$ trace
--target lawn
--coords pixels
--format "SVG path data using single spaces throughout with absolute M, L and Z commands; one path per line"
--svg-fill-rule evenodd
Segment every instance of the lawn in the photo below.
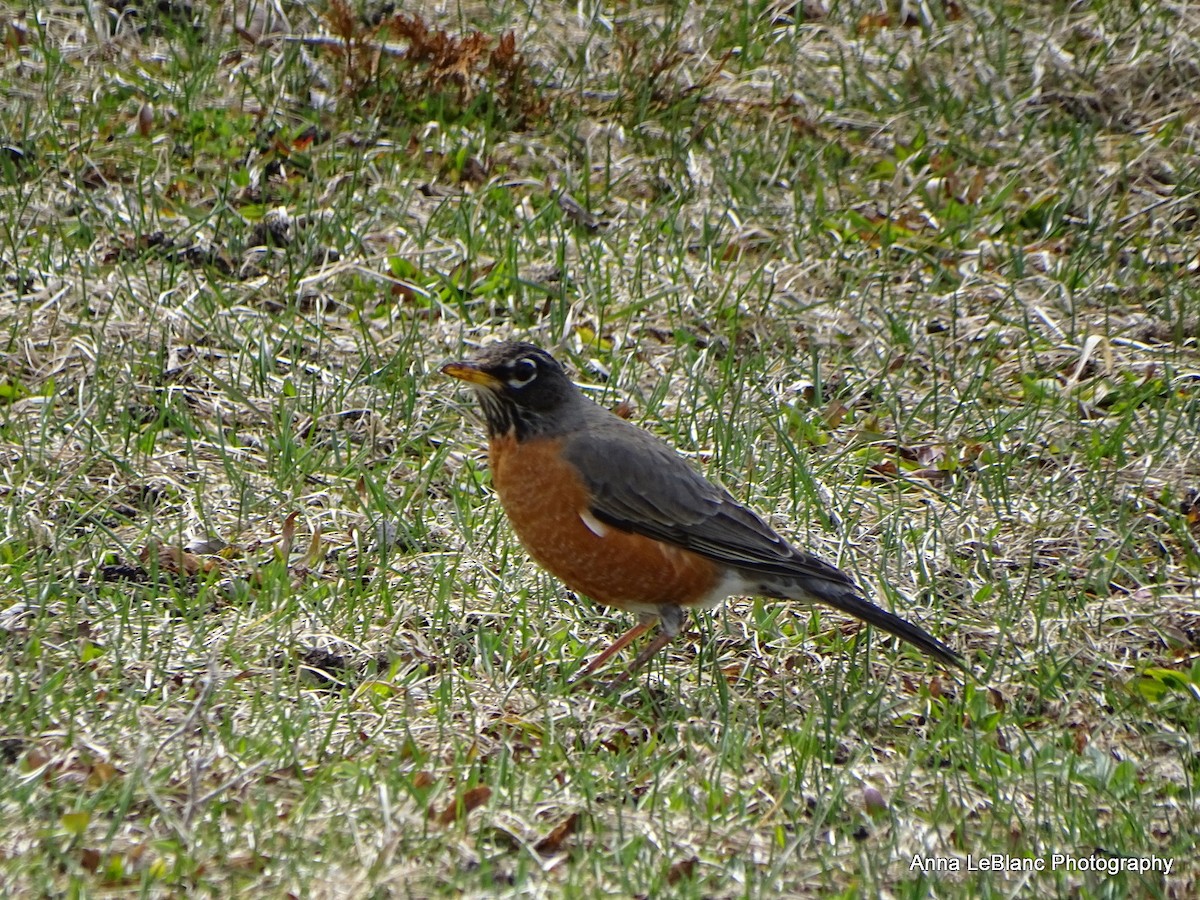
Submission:
M 0 14 L 0 896 L 590 897 L 1194 897 L 1200 889 L 1200 238 L 1200 15 L 1178 1 L 620 4 L 486 3 L 412 5 L 195 0 L 9 3 Z M 683 635 L 623 689 L 569 689 L 573 675 L 634 620 L 573 594 L 526 559 L 492 491 L 475 399 L 438 367 L 497 337 L 527 339 L 551 350 L 592 397 L 660 435 L 797 542 L 855 575 L 878 603 L 911 618 L 970 659 L 974 676 L 949 671 L 833 610 L 745 597 L 690 619 Z

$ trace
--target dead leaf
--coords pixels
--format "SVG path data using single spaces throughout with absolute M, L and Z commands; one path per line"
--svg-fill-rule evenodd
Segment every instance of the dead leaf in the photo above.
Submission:
M 915 455 L 917 462 L 926 467 L 934 466 L 944 460 L 948 454 L 945 445 L 927 444 L 916 448 Z
M 1081 755 L 1090 742 L 1090 729 L 1084 725 L 1079 725 L 1074 728 L 1073 744 L 1076 755 Z
M 694 856 L 687 859 L 678 861 L 671 866 L 667 876 L 667 881 L 669 885 L 674 885 L 686 878 L 691 878 L 699 861 L 697 857 Z
M 887 810 L 887 805 L 882 793 L 876 788 L 872 786 L 864 787 L 863 794 L 863 804 L 867 813 L 873 817 L 876 817 Z
M 923 480 L 935 485 L 944 483 L 950 480 L 951 473 L 945 470 L 937 468 L 922 468 L 913 470 L 907 473 L 907 477 L 912 480 Z
M 464 818 L 472 811 L 487 803 L 492 793 L 491 788 L 485 785 L 479 785 L 464 792 L 461 797 L 450 802 L 440 813 L 433 816 L 439 825 L 450 825 L 459 819 Z
M 175 546 L 166 546 L 155 540 L 143 547 L 138 559 L 144 564 L 151 565 L 154 560 L 161 571 L 188 576 L 195 576 L 201 573 L 209 573 L 217 570 L 218 564 L 212 560 L 206 560 Z
M 823 414 L 823 418 L 826 424 L 830 428 L 836 428 L 843 421 L 849 410 L 844 404 L 839 401 L 835 400 L 828 405 Z
M 540 855 L 550 855 L 558 852 L 563 842 L 575 832 L 579 817 L 579 813 L 572 813 L 533 846 Z
M 930 679 L 929 686 L 929 691 L 931 696 L 935 699 L 941 698 L 943 695 L 941 678 L 934 676 Z
M 896 463 L 890 460 L 887 460 L 870 466 L 866 469 L 865 476 L 869 481 L 880 481 L 889 480 L 895 477 L 899 471 Z
M 88 787 L 95 788 L 99 787 L 111 781 L 121 774 L 119 770 L 110 763 L 102 761 L 94 764 L 87 776 L 85 782 Z
M 314 526 L 312 535 L 309 546 L 302 564 L 311 567 L 319 563 L 325 553 L 325 547 L 322 541 L 322 532 L 319 524 Z
M 285 561 L 289 558 L 295 534 L 295 523 L 299 515 L 299 511 L 293 511 L 286 518 L 282 528 L 281 537 L 281 541 L 279 545 L 279 557 Z
M 633 412 L 633 408 L 632 404 L 625 400 L 618 402 L 612 409 L 612 412 L 619 417 L 627 420 L 631 418 Z
M 50 764 L 51 760 L 50 755 L 39 748 L 33 748 L 26 755 L 24 765 L 24 772 L 31 772 L 41 768 Z
M 140 136 L 144 138 L 150 137 L 153 128 L 154 120 L 154 111 L 153 107 L 150 103 L 146 102 L 139 107 L 137 118 L 137 129 Z

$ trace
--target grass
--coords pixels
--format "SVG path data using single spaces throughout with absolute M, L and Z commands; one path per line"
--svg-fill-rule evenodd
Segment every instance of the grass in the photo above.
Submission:
M 1193 896 L 1197 883 L 1200 572 L 1200 289 L 1196 277 L 1195 75 L 1200 26 L 1185 7 L 1167 2 L 1015 5 L 677 4 L 626 8 L 496 3 L 392 15 L 377 5 L 288 8 L 290 31 L 215 4 L 1 6 L 0 235 L 0 895 L 593 896 Z M 621 403 L 771 520 L 969 656 L 979 679 L 963 681 L 829 611 L 746 598 L 704 615 L 624 693 L 568 692 L 571 675 L 630 620 L 576 598 L 526 560 L 492 494 L 471 398 L 437 374 L 438 364 L 493 336 L 524 336 L 553 349 L 600 403 Z M 1050 869 L 1054 853 L 1095 861 L 1156 856 L 1173 862 L 1171 874 Z M 978 869 L 992 853 L 1046 864 L 1033 874 Z M 961 871 L 923 871 L 913 857 L 957 861 Z

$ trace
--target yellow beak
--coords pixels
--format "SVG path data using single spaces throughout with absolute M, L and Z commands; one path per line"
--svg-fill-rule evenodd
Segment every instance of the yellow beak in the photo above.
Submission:
M 503 386 L 503 382 L 471 362 L 453 362 L 445 365 L 440 369 L 443 374 L 474 384 L 483 386 L 494 390 Z

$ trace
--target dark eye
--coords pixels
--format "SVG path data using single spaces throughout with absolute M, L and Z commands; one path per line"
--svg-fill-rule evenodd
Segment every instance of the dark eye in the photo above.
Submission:
M 536 362 L 528 356 L 515 361 L 510 369 L 512 373 L 508 379 L 508 383 L 511 387 L 518 388 L 527 385 L 537 377 L 538 369 Z

